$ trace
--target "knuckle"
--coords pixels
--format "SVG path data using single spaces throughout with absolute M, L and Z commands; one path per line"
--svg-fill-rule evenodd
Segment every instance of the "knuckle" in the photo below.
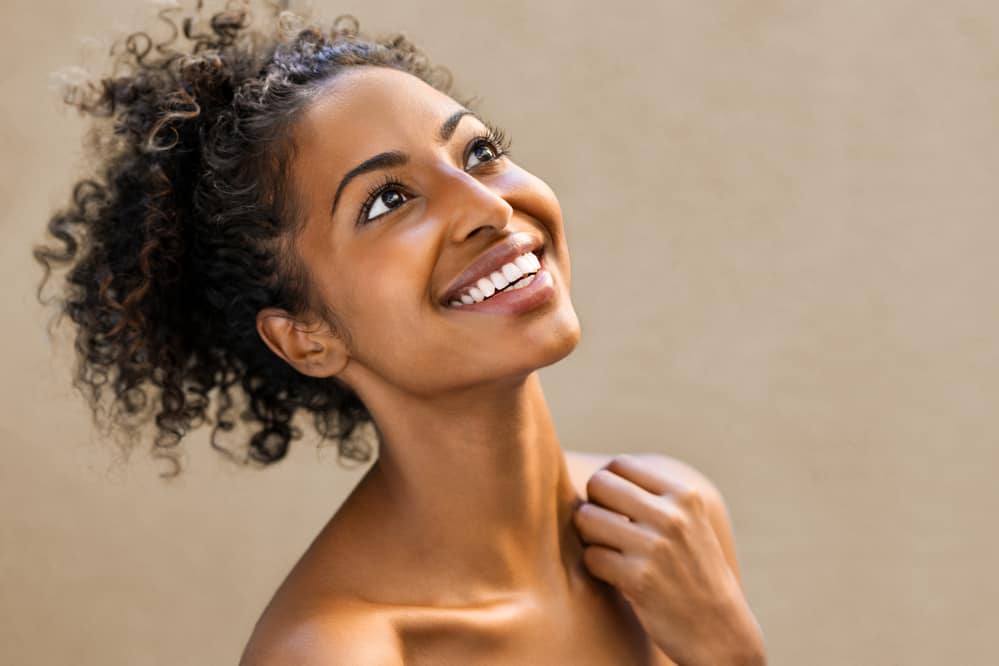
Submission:
M 648 552 L 650 556 L 656 559 L 661 559 L 667 557 L 671 554 L 672 545 L 668 539 L 661 537 L 654 537 L 648 544 Z
M 656 570 L 651 562 L 644 560 L 635 565 L 630 582 L 630 592 L 635 596 L 639 598 L 646 597 L 655 589 L 656 581 Z
M 658 526 L 665 535 L 674 538 L 683 536 L 689 527 L 689 520 L 685 514 L 679 511 L 666 509 L 658 513 Z
M 676 493 L 676 500 L 678 504 L 690 509 L 703 509 L 705 504 L 705 499 L 703 493 L 698 489 L 690 487 L 682 490 Z

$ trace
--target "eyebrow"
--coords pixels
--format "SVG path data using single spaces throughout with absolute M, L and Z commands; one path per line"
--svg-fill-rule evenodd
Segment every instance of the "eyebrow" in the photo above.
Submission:
M 330 215 L 332 217 L 335 213 L 340 196 L 347 184 L 357 176 L 373 171 L 404 165 L 409 161 L 409 155 L 399 151 L 390 151 L 380 153 L 366 160 L 347 172 L 341 180 L 333 199 Z M 440 127 L 438 133 L 438 141 L 443 144 L 450 140 L 462 118 L 467 115 L 473 116 L 485 124 L 477 114 L 467 109 L 460 109 L 448 117 Z
M 438 134 L 440 143 L 445 143 L 450 140 L 460 121 L 465 115 L 471 115 L 477 118 L 479 117 L 468 109 L 460 109 L 448 117 L 441 126 Z

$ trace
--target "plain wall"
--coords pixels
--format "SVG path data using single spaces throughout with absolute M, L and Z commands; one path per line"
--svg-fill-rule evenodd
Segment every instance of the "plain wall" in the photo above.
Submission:
M 496 2 L 347 0 L 315 3 L 319 18 L 352 12 L 368 32 L 403 31 L 455 75 L 459 91 L 481 95 L 481 110 L 513 134 L 513 159 L 546 180 L 561 198 L 572 257 L 572 296 L 584 328 L 579 349 L 540 374 L 565 448 L 607 452 L 660 451 L 694 464 L 721 488 L 732 516 L 748 599 L 762 625 L 773 665 L 994 665 L 999 538 L 995 530 L 999 376 L 999 262 L 999 130 L 999 5 L 994 2 L 825 2 L 527 1 Z M 141 443 L 129 463 L 119 465 L 70 384 L 71 346 L 44 334 L 49 316 L 33 295 L 41 272 L 29 251 L 86 166 L 79 158 L 84 123 L 49 88 L 49 73 L 75 63 L 104 71 L 98 45 L 155 21 L 145 5 L 120 1 L 7 0 L 0 25 L 3 360 L 2 398 L 0 662 L 11 664 L 234 664 L 256 619 L 280 580 L 363 473 L 338 468 L 331 448 L 317 455 L 314 436 L 296 442 L 288 459 L 264 471 L 238 468 L 209 448 L 206 428 L 185 440 L 186 470 L 178 480 L 163 482 Z

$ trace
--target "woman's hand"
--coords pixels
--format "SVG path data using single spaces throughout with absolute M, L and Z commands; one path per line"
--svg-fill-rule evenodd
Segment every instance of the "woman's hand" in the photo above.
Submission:
M 699 491 L 644 464 L 638 457 L 623 455 L 592 475 L 587 485 L 588 502 L 583 502 L 574 513 L 575 524 L 587 546 L 584 551 L 584 564 L 594 576 L 615 586 L 626 598 L 651 638 L 669 658 L 683 666 L 765 665 L 762 633 L 727 562 L 711 523 L 705 498 Z

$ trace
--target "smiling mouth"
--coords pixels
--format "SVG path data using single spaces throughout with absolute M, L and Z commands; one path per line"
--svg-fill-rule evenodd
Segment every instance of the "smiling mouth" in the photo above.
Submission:
M 530 251 L 524 253 L 510 262 L 504 264 L 496 270 L 476 281 L 476 283 L 463 291 L 458 298 L 450 301 L 448 306 L 455 307 L 460 307 L 489 300 L 497 294 L 513 290 L 521 289 L 531 284 L 541 267 L 539 257 L 541 253 L 539 248 L 538 255 Z

